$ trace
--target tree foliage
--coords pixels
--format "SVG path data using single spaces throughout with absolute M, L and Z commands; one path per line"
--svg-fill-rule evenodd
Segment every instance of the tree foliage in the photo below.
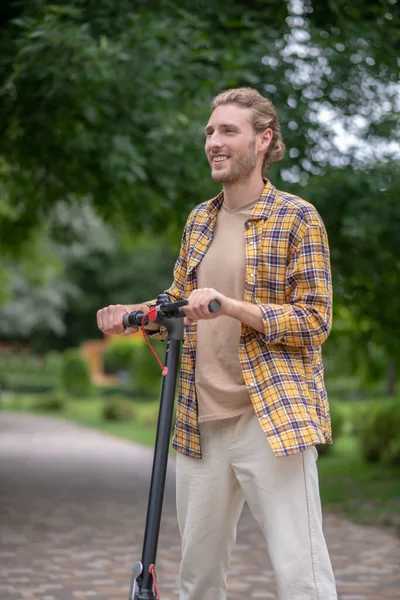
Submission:
M 7 340 L 31 340 L 34 348 L 40 351 L 49 348 L 62 349 L 79 345 L 84 339 L 102 336 L 96 324 L 96 312 L 101 305 L 138 302 L 154 297 L 169 286 L 175 255 L 171 245 L 165 237 L 158 237 L 156 245 L 148 236 L 136 236 L 134 241 L 118 235 L 97 216 L 90 205 L 69 205 L 60 202 L 53 210 L 46 227 L 37 238 L 37 249 L 32 261 L 17 262 L 10 259 L 4 268 L 10 280 L 10 300 L 0 310 L 0 338 Z
M 345 120 L 355 129 L 354 113 L 369 120 L 362 137 L 369 138 L 378 124 L 390 131 L 396 72 L 396 47 L 400 36 L 395 2 L 359 2 L 351 7 L 342 1 L 330 2 L 322 15 L 318 2 L 233 2 L 228 6 L 202 1 L 195 8 L 187 2 L 135 2 L 102 0 L 96 3 L 82 0 L 51 4 L 39 0 L 9 4 L 19 15 L 6 23 L 2 47 L 7 49 L 2 60 L 3 131 L 0 152 L 7 157 L 9 200 L 15 210 L 3 227 L 2 238 L 11 230 L 14 243 L 39 219 L 58 201 L 89 197 L 107 219 L 121 212 L 134 228 L 162 226 L 166 219 L 178 218 L 180 225 L 188 208 L 213 191 L 202 149 L 202 132 L 212 95 L 226 87 L 249 84 L 266 92 L 277 103 L 289 150 L 288 160 L 282 164 L 282 175 L 293 179 L 306 178 L 330 160 L 335 149 L 331 130 L 322 126 L 318 116 L 322 107 Z M 348 161 L 336 151 L 336 162 Z
M 6 261 L 39 260 L 41 253 L 30 249 L 46 248 L 55 234 L 47 229 L 58 206 L 71 207 L 90 205 L 107 226 L 136 237 L 139 232 L 160 232 L 168 228 L 176 253 L 181 228 L 191 207 L 215 193 L 203 149 L 203 131 L 212 97 L 224 88 L 250 84 L 269 97 L 277 107 L 287 147 L 286 159 L 271 168 L 271 178 L 278 187 L 299 193 L 315 203 L 326 222 L 331 243 L 337 307 L 351 307 L 351 322 L 363 323 L 362 330 L 390 356 L 398 356 L 398 327 L 399 215 L 397 206 L 399 137 L 398 113 L 400 106 L 398 80 L 400 40 L 400 20 L 398 0 L 331 0 L 322 3 L 315 0 L 254 0 L 223 3 L 199 0 L 194 4 L 186 0 L 119 0 L 72 0 L 62 2 L 16 0 L 3 3 L 0 31 L 0 249 Z M 102 269 L 118 273 L 122 261 L 132 262 L 131 254 L 115 247 L 113 253 L 92 250 L 74 264 L 74 272 L 59 259 L 40 270 L 46 284 L 45 273 L 60 269 L 82 293 L 79 301 L 70 297 L 60 314 L 71 331 L 83 316 L 96 295 L 105 300 L 113 297 L 99 275 Z M 4 282 L 15 279 L 5 261 L 0 276 Z M 61 228 L 67 229 L 68 209 Z
M 332 170 L 322 176 L 323 185 L 319 184 L 317 176 L 308 185 L 309 196 L 323 215 L 330 237 L 332 268 L 334 279 L 334 305 L 336 314 L 334 336 L 347 337 L 347 342 L 336 348 L 342 362 L 346 362 L 366 380 L 380 379 L 388 368 L 387 389 L 394 393 L 395 376 L 392 372 L 400 369 L 400 348 L 399 325 L 400 303 L 399 285 L 400 277 L 400 208 L 398 200 L 398 191 L 400 183 L 400 171 L 396 161 L 376 165 L 368 170 L 356 170 L 349 167 Z

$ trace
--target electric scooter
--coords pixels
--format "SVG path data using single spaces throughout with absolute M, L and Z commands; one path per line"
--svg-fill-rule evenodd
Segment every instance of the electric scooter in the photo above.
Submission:
M 157 304 L 146 314 L 141 311 L 134 311 L 124 316 L 123 321 L 124 327 L 141 327 L 144 333 L 144 324 L 150 321 L 164 326 L 168 333 L 162 387 L 152 471 L 142 554 L 142 559 L 134 565 L 130 585 L 129 600 L 160 600 L 155 571 L 155 565 L 164 494 L 170 437 L 181 344 L 183 337 L 183 319 L 185 315 L 182 307 L 189 303 L 185 300 L 171 303 L 167 294 L 160 294 L 157 299 Z M 208 307 L 210 312 L 218 312 L 220 308 L 220 301 L 212 300 Z

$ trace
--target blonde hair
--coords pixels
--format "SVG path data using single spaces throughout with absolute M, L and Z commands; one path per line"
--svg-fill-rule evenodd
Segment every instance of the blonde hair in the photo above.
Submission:
M 248 87 L 237 88 L 229 89 L 217 95 L 213 100 L 211 106 L 213 112 L 218 106 L 228 104 L 237 104 L 249 108 L 252 112 L 252 123 L 255 133 L 260 133 L 269 127 L 273 134 L 271 142 L 264 156 L 262 170 L 265 171 L 269 165 L 282 159 L 285 152 L 285 145 L 282 136 L 279 122 L 274 106 L 271 101 L 264 97 L 255 89 Z

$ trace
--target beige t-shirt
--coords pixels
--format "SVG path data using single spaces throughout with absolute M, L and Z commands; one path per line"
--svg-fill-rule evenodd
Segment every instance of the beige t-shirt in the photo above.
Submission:
M 241 329 L 241 321 L 225 316 L 221 316 L 214 320 L 200 320 L 197 324 L 197 342 L 195 380 L 199 414 L 197 419 L 202 422 L 237 416 L 252 408 L 250 396 L 244 382 L 238 351 Z M 242 300 L 244 296 L 245 266 L 245 223 L 258 199 L 246 205 L 233 209 L 229 209 L 222 205 L 217 216 L 213 240 L 197 270 L 197 288 L 210 287 L 229 297 Z

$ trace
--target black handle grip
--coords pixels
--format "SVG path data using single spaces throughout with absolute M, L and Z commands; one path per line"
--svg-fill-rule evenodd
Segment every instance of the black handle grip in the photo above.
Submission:
M 143 311 L 139 310 L 138 311 L 134 311 L 128 314 L 125 314 L 123 318 L 123 324 L 124 328 L 133 327 L 141 327 L 142 321 L 144 315 Z
M 211 301 L 208 306 L 209 312 L 214 313 L 219 312 L 221 305 L 219 301 L 215 299 Z
M 215 313 L 220 311 L 221 305 L 219 301 L 217 300 L 213 300 L 209 303 L 208 308 L 210 313 Z M 179 308 L 179 312 L 178 310 L 180 316 L 184 317 L 186 316 L 184 311 L 183 308 Z

